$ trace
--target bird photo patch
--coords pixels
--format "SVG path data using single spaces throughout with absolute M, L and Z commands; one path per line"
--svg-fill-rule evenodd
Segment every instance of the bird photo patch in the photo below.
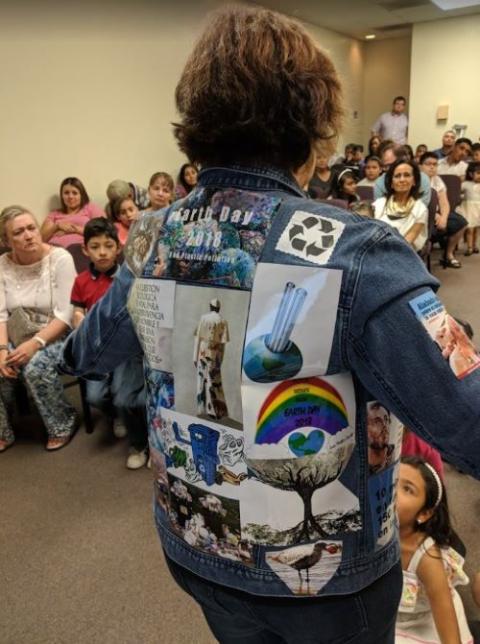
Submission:
M 275 248 L 283 252 L 320 265 L 327 264 L 344 230 L 344 224 L 336 220 L 301 211 L 296 211 L 290 220 L 288 225 L 283 232 Z
M 313 595 L 318 593 L 330 580 L 336 572 L 341 562 L 342 552 L 342 541 L 327 539 L 278 551 L 272 551 L 266 554 L 266 560 L 271 569 L 278 575 L 295 595 Z

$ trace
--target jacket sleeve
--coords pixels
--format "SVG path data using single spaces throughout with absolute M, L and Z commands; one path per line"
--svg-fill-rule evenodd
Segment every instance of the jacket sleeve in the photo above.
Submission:
M 118 273 L 112 285 L 105 295 L 94 305 L 78 328 L 70 335 L 65 344 L 63 356 L 63 362 L 60 367 L 63 372 L 75 375 L 105 375 L 130 358 L 143 353 L 142 349 L 127 308 L 127 301 L 134 280 L 134 276 L 125 263 Z
M 464 377 L 456 376 L 449 361 L 416 312 L 414 300 L 425 293 L 424 299 L 437 303 L 437 310 L 442 307 L 434 292 L 438 284 L 427 272 L 414 253 L 394 235 L 387 235 L 383 240 L 369 250 L 364 258 L 352 305 L 347 344 L 348 362 L 352 370 L 369 393 L 388 407 L 404 424 L 436 449 L 449 461 L 463 470 L 480 479 L 480 368 L 471 370 Z

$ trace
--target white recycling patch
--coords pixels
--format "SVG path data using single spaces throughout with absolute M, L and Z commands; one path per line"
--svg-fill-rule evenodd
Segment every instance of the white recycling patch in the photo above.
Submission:
M 337 243 L 343 232 L 345 225 L 339 221 L 302 211 L 296 211 L 291 218 L 288 225 L 283 232 L 276 246 L 276 250 L 284 252 L 318 264 L 327 264 Z

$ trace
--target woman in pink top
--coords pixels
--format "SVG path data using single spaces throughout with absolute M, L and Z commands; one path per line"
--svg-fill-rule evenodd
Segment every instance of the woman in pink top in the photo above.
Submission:
M 83 244 L 83 230 L 86 223 L 91 219 L 97 217 L 105 217 L 104 211 L 98 206 L 90 202 L 89 197 L 83 184 L 78 178 L 68 177 L 61 182 L 60 191 L 61 209 L 50 212 L 44 221 L 41 230 L 43 240 L 57 246 L 67 248 L 73 244 Z

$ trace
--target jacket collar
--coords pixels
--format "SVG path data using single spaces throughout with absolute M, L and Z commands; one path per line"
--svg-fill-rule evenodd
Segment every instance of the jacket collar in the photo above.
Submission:
M 263 165 L 250 166 L 232 165 L 224 167 L 207 167 L 202 170 L 199 175 L 199 185 L 203 187 L 224 185 L 226 187 L 247 189 L 272 190 L 277 190 L 284 191 L 305 198 L 306 194 L 298 185 L 292 174 L 281 169 Z

